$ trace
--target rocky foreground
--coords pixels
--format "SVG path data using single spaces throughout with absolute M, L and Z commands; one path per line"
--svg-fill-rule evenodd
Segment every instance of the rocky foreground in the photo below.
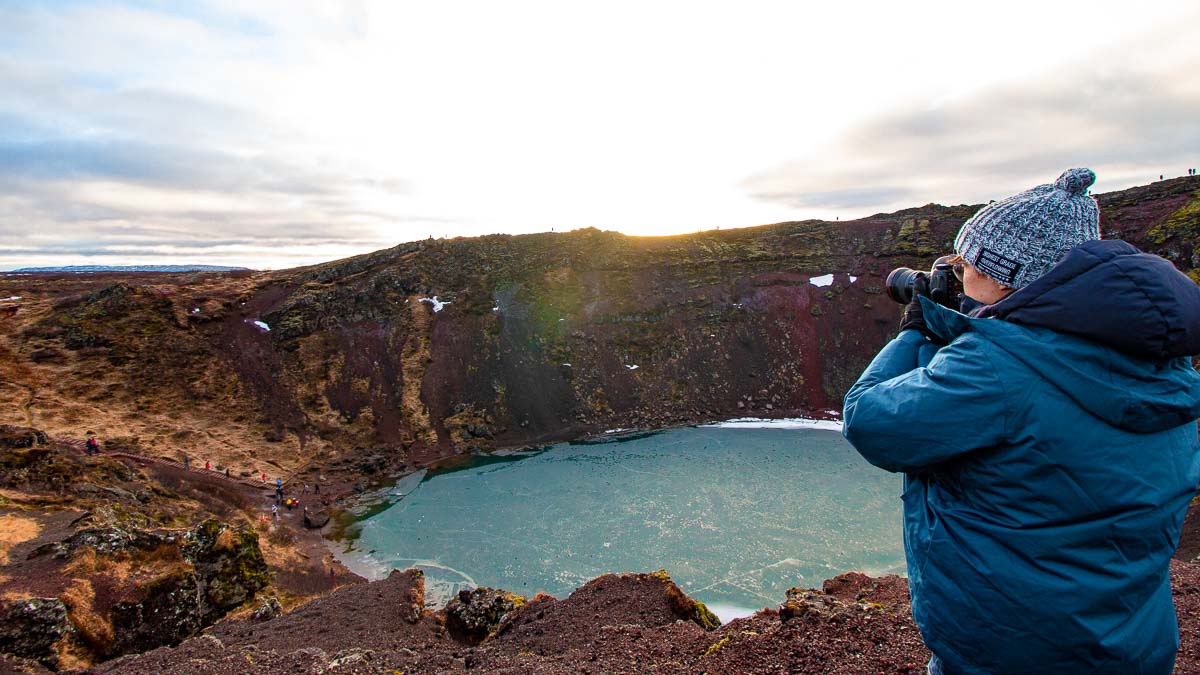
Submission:
M 421 572 L 411 569 L 374 583 L 344 587 L 289 614 L 228 621 L 176 647 L 116 659 L 86 672 L 123 673 L 414 673 L 474 670 L 499 673 L 922 673 L 929 655 L 910 616 L 906 580 L 895 575 L 875 579 L 852 572 L 826 581 L 821 589 L 790 591 L 783 605 L 712 629 L 703 606 L 688 599 L 665 573 L 608 575 L 593 580 L 563 600 L 541 595 L 528 600 L 488 589 L 463 594 L 446 609 L 432 612 L 424 607 L 424 587 Z M 1178 562 L 1171 568 L 1182 638 L 1176 672 L 1200 673 L 1200 565 Z
M 132 460 L 119 454 L 90 456 L 68 444 L 51 441 L 37 429 L 0 425 L 0 653 L 21 657 L 40 666 L 64 671 L 178 642 L 196 634 L 233 612 L 246 612 L 264 597 L 276 608 L 290 607 L 341 584 L 362 581 L 331 565 L 318 533 L 305 529 L 299 513 L 265 521 L 256 515 L 261 504 L 269 504 L 269 490 L 244 485 L 215 472 L 183 471 L 166 463 Z
M 853 572 L 828 580 L 821 589 L 794 589 L 776 606 L 722 626 L 705 607 L 682 592 L 665 572 L 601 576 L 561 600 L 543 594 L 528 599 L 502 590 L 482 589 L 462 593 L 442 610 L 425 607 L 424 579 L 418 571 L 394 572 L 388 579 L 367 584 L 341 571 L 332 578 L 319 558 L 306 565 L 302 525 L 294 514 L 276 521 L 256 520 L 225 502 L 257 497 L 206 475 L 108 457 L 88 457 L 62 444 L 46 443 L 36 430 L 7 427 L 0 436 L 0 475 L 0 672 L 241 673 L 250 672 L 352 673 L 439 672 L 468 669 L 489 672 L 921 672 L 928 657 L 911 617 L 906 580 L 893 576 L 874 579 Z M 1178 672 L 1200 672 L 1200 563 L 1200 520 L 1192 511 L 1172 574 L 1182 634 Z
M 423 580 L 419 571 L 409 570 L 371 584 L 344 588 L 289 615 L 262 622 L 230 622 L 182 645 L 108 663 L 97 672 L 128 673 L 178 672 L 182 667 L 196 673 L 303 672 L 407 673 L 444 671 L 603 673 L 650 672 L 830 672 L 860 665 L 871 671 L 920 672 L 927 655 L 907 613 L 906 584 L 897 576 L 876 580 L 852 573 L 825 583 L 826 591 L 795 592 L 782 611 L 768 610 L 718 628 L 707 611 L 684 595 L 665 573 L 608 575 L 592 580 L 562 601 L 542 594 L 527 601 L 497 592 L 464 593 L 444 611 L 428 612 L 423 608 Z

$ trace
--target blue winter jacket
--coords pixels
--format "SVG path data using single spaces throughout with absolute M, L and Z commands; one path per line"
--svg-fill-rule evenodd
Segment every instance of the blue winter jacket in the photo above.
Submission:
M 1186 357 L 1200 352 L 1200 289 L 1166 261 L 1120 241 L 1095 241 L 1077 247 L 1044 277 L 969 316 L 922 301 L 927 326 L 949 344 L 939 348 L 915 330 L 904 331 L 879 353 L 844 399 L 845 436 L 870 463 L 904 474 L 904 534 L 913 614 L 925 640 L 949 673 L 1169 673 L 1179 644 L 1168 571 L 1187 507 L 1200 482 L 1200 456 L 1196 420 L 1200 413 L 1200 376 Z

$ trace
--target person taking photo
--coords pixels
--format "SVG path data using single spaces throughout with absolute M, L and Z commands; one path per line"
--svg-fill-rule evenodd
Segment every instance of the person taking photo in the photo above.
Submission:
M 871 464 L 904 475 L 904 539 L 913 616 L 931 653 L 930 673 L 1171 673 L 1179 641 L 1168 566 L 1179 539 L 1185 512 L 1200 483 L 1200 378 L 1189 357 L 1200 352 L 1200 289 L 1169 262 L 1118 240 L 1100 240 L 1098 205 L 1086 192 L 1096 178 L 1090 169 L 1070 169 L 1053 182 L 987 205 L 965 222 L 956 238 L 954 262 L 965 291 L 961 313 L 918 295 L 906 308 L 899 335 L 882 349 L 844 398 L 844 436 Z

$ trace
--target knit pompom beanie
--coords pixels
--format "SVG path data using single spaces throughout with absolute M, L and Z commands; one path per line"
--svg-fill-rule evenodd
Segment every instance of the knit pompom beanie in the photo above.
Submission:
M 968 263 L 984 274 L 1006 287 L 1016 289 L 1022 288 L 1041 276 L 1060 261 L 1069 250 L 1087 241 L 1100 239 L 1098 204 L 1086 191 L 1096 181 L 1094 172 L 1086 168 L 1074 168 L 1063 172 L 1053 184 L 1041 185 L 1011 197 L 987 205 L 964 223 L 957 236 L 954 249 Z

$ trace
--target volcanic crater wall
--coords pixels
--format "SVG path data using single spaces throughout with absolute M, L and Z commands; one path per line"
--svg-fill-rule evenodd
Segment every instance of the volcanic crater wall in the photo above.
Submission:
M 79 399 L 83 412 L 38 422 L 43 429 L 77 423 L 100 405 L 124 411 L 122 419 L 161 440 L 211 443 L 273 455 L 275 463 L 295 465 L 322 451 L 369 451 L 400 458 L 424 448 L 463 449 L 536 444 L 615 428 L 646 427 L 740 415 L 783 414 L 839 408 L 842 395 L 895 328 L 900 309 L 882 293 L 886 274 L 898 265 L 926 268 L 935 256 L 949 250 L 958 227 L 980 207 L 931 205 L 849 222 L 806 221 L 668 237 L 631 237 L 589 228 L 570 232 L 421 241 L 318 266 L 278 272 L 168 277 L 147 275 L 48 278 L 40 288 L 57 296 L 19 307 L 8 375 L 14 386 L 0 390 L 18 410 L 60 410 Z M 1123 238 L 1169 259 L 1196 279 L 1200 265 L 1200 179 L 1188 177 L 1099 196 L 1105 238 Z M 286 461 L 279 452 L 240 448 L 284 441 L 299 451 Z M 4 279 L 7 294 L 30 296 L 28 280 Z M 212 422 L 202 431 L 183 426 L 189 414 Z M 29 372 L 48 372 L 39 388 Z
M 765 414 L 838 408 L 842 393 L 894 328 L 898 308 L 882 295 L 883 278 L 894 265 L 927 265 L 931 255 L 943 250 L 971 208 L 928 207 L 852 223 L 803 222 L 664 238 L 635 238 L 591 229 L 565 233 L 416 242 L 366 256 L 294 272 L 276 282 L 287 290 L 256 310 L 273 329 L 268 335 L 279 363 L 278 386 L 296 393 L 291 411 L 269 411 L 287 430 L 332 436 L 368 417 L 376 438 L 358 441 L 408 446 L 420 442 L 469 447 L 536 443 L 607 428 L 660 425 L 737 414 Z M 267 359 L 255 354 L 240 370 L 255 373 Z M 257 330 L 243 320 L 236 329 L 246 332 Z

